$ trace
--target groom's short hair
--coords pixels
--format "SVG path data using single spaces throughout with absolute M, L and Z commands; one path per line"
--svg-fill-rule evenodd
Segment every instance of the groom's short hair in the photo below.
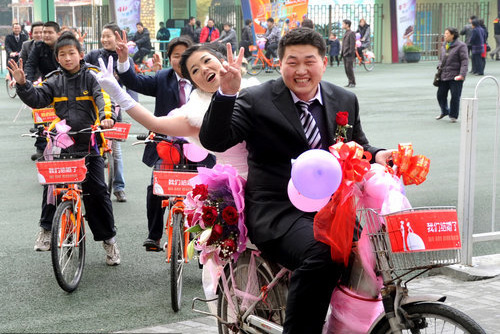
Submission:
M 279 40 L 278 51 L 279 59 L 283 59 L 285 52 L 286 46 L 297 45 L 310 45 L 318 49 L 318 53 L 323 58 L 326 54 L 326 44 L 322 36 L 317 32 L 309 28 L 299 27 L 291 30 Z

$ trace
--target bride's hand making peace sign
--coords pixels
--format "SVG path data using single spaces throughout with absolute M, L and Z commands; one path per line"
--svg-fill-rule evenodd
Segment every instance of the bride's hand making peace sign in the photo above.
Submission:
M 241 68 L 244 52 L 244 47 L 240 48 L 238 55 L 234 60 L 231 44 L 227 42 L 227 61 L 222 62 L 222 67 L 219 74 L 220 78 L 220 88 L 222 93 L 226 95 L 236 95 L 240 88 L 241 82 Z

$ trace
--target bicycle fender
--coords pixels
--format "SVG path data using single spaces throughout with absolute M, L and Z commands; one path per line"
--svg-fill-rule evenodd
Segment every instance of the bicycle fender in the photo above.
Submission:
M 425 295 L 409 296 L 403 297 L 401 304 L 401 308 L 407 305 L 417 304 L 422 302 L 431 303 L 441 304 L 446 300 L 446 296 L 440 295 L 430 294 Z M 385 318 L 385 312 L 379 315 L 372 324 L 369 329 L 368 333 L 371 333 L 374 328 Z

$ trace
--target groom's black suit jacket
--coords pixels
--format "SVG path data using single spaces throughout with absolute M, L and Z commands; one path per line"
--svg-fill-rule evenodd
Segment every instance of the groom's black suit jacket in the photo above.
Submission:
M 222 152 L 242 141 L 246 141 L 248 152 L 248 178 L 245 190 L 246 222 L 252 242 L 261 243 L 275 239 L 284 234 L 292 223 L 304 213 L 294 207 L 288 198 L 287 187 L 291 174 L 291 161 L 309 148 L 299 117 L 298 110 L 293 101 L 290 91 L 280 78 L 242 90 L 237 98 L 224 96 L 216 93 L 206 114 L 200 132 L 200 139 L 203 146 L 210 150 Z M 353 127 L 347 131 L 348 141 L 354 140 L 374 156 L 379 149 L 370 146 L 361 127 L 358 102 L 354 94 L 323 80 L 320 85 L 329 136 L 328 141 L 330 145 L 334 144 L 336 125 L 336 112 L 347 111 L 349 115 L 349 123 Z

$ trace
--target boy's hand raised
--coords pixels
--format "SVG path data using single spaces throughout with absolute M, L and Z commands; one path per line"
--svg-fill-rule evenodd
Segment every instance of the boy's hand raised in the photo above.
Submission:
M 230 43 L 227 43 L 227 61 L 222 62 L 222 67 L 219 73 L 220 81 L 220 88 L 222 93 L 226 95 L 236 95 L 240 89 L 241 81 L 241 69 L 242 61 L 244 53 L 244 48 L 240 48 L 239 54 L 235 60 L 233 57 L 232 48 Z
M 23 62 L 21 58 L 19 61 L 19 65 L 12 59 L 10 60 L 9 61 L 8 68 L 9 72 L 14 80 L 20 85 L 22 86 L 26 83 L 25 74 L 23 70 Z

